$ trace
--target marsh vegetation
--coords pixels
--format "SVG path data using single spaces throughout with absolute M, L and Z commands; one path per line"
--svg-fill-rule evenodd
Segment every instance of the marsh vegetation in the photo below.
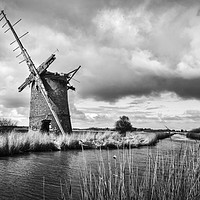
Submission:
M 150 134 L 141 132 L 127 133 L 126 137 L 120 137 L 117 132 L 104 131 L 100 132 L 85 132 L 75 132 L 71 135 L 63 136 L 59 136 L 44 134 L 37 132 L 30 132 L 26 134 L 12 133 L 4 136 L 5 142 L 8 153 L 12 154 L 28 151 L 44 151 L 63 150 L 63 152 L 32 153 L 25 156 L 16 156 L 8 158 L 2 158 L 2 167 L 5 167 L 5 171 L 2 171 L 1 176 L 4 177 L 4 172 L 8 177 L 7 170 L 7 166 L 13 173 L 11 179 L 16 176 L 17 180 L 22 179 L 18 195 L 21 196 L 21 189 L 25 181 L 27 181 L 26 186 L 32 188 L 35 183 L 39 184 L 32 194 L 38 193 L 38 199 L 48 199 L 53 195 L 57 195 L 61 199 L 77 199 L 78 194 L 80 199 L 84 199 L 88 200 L 93 199 L 173 199 L 199 199 L 200 173 L 200 168 L 199 164 L 200 158 L 200 152 L 198 143 L 190 141 L 187 143 L 174 141 L 172 135 L 172 139 L 166 139 L 159 142 L 155 146 L 140 148 L 133 148 L 129 145 L 113 150 L 92 150 L 81 150 L 77 151 L 77 146 L 84 149 L 89 148 L 97 148 L 89 146 L 91 143 L 97 141 L 113 143 L 113 138 L 117 141 L 121 141 L 125 142 L 128 137 L 140 138 Z M 35 180 L 29 180 L 29 175 L 21 176 L 17 176 L 14 174 L 25 174 L 27 168 L 28 175 L 31 171 L 31 177 Z M 59 182 L 59 177 L 61 177 L 61 185 Z M 155 135 L 150 133 L 153 139 Z M 22 191 L 26 194 L 26 188 Z M 76 148 L 72 151 L 67 151 L 74 148 Z M 70 177 L 74 178 L 69 181 Z M 76 186 L 74 183 L 75 176 Z M 40 194 L 44 191 L 43 196 Z M 2 181 L 6 180 L 2 177 Z M 66 178 L 66 186 L 64 178 Z M 160 134 L 157 138 L 162 136 Z
M 104 162 L 104 160 L 100 158 L 96 172 L 92 172 L 91 167 L 86 167 L 81 173 L 81 198 L 85 200 L 91 200 L 93 199 L 98 200 L 102 199 L 109 200 L 107 199 L 124 200 L 147 200 L 154 199 L 173 200 L 175 199 L 180 200 L 185 199 L 192 200 L 200 198 L 200 151 L 198 146 L 193 145 L 182 148 L 178 151 L 157 152 L 156 154 L 151 154 L 151 151 L 149 151 L 146 163 L 146 169 L 142 172 L 133 158 L 133 152 L 130 148 L 129 151 L 124 151 L 115 156 L 109 158 L 108 162 Z
M 153 145 L 161 138 L 169 137 L 170 133 L 166 132 L 160 133 L 134 132 L 127 132 L 125 137 L 119 133 L 115 131 L 76 131 L 71 134 L 61 135 L 56 135 L 52 133 L 51 134 L 43 133 L 35 131 L 29 131 L 28 133 L 24 133 L 12 132 L 0 135 L 0 156 L 5 156 L 24 153 L 26 152 L 47 151 L 54 151 L 76 149 L 108 149 L 129 148 L 133 148 L 148 145 Z

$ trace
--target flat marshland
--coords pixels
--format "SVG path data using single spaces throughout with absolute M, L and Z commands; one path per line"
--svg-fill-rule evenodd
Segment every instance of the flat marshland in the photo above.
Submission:
M 116 148 L 114 149 L 128 147 L 132 148 L 147 145 L 154 145 L 160 137 L 160 135 L 155 133 L 135 132 L 128 132 L 125 137 L 121 137 L 120 133 L 113 131 L 91 131 L 73 132 L 72 134 L 60 135 L 56 135 L 52 133 L 48 134 L 35 131 L 30 131 L 27 133 L 15 133 L 17 132 L 6 133 L 0 136 L 0 156 L 5 156 L 24 153 L 26 152 L 47 151 L 65 150 L 74 149 L 92 149 L 99 148 L 104 149 L 111 148 L 109 149 Z M 162 133 L 162 137 L 169 137 L 170 135 L 167 131 L 166 133 Z
M 51 183 L 55 181 L 58 172 L 57 169 L 65 167 L 69 170 L 63 170 L 66 173 L 76 165 L 73 160 L 80 159 L 81 167 L 76 169 L 76 176 L 81 178 L 77 179 L 78 185 L 73 185 L 73 182 L 67 181 L 66 186 L 63 181 L 59 188 L 60 199 L 77 199 L 77 188 L 80 188 L 79 199 L 92 200 L 109 199 L 122 200 L 129 199 L 133 200 L 137 199 L 141 200 L 158 199 L 170 200 L 175 199 L 186 199 L 191 200 L 200 198 L 200 151 L 198 143 L 194 142 L 187 143 L 183 142 L 173 142 L 173 137 L 178 140 L 181 135 L 177 134 L 172 136 L 172 140 L 167 139 L 157 143 L 158 140 L 171 136 L 169 132 L 162 133 L 142 132 L 129 132 L 124 138 L 114 131 L 89 131 L 81 132 L 77 131 L 69 135 L 59 135 L 36 132 L 20 133 L 13 132 L 6 134 L 0 136 L 0 156 L 6 156 L 20 154 L 27 152 L 44 151 L 66 151 L 64 152 L 49 152 L 40 154 L 30 154 L 26 156 L 15 156 L 8 160 L 6 159 L 2 162 L 20 162 L 20 165 L 28 162 L 33 174 L 42 167 L 49 168 L 52 164 L 51 173 L 56 173 L 49 176 L 50 171 L 48 171 L 44 178 L 44 182 L 38 190 L 44 192 L 43 199 L 48 199 L 52 189 L 49 189 L 49 178 L 53 176 Z M 156 145 L 157 146 L 135 149 L 133 148 L 148 145 Z M 90 151 L 76 151 L 77 149 L 93 149 Z M 169 144 L 176 144 L 176 149 L 171 148 Z M 41 169 L 41 176 L 36 175 L 41 178 L 45 172 Z M 30 189 L 34 185 L 36 180 L 33 180 L 34 183 L 30 185 Z M 62 166 L 60 166 L 58 160 L 62 160 Z M 114 150 L 103 150 L 103 148 L 108 149 L 116 148 Z M 19 192 L 21 195 L 21 187 L 19 187 Z M 169 145 L 165 151 L 166 144 Z M 21 184 L 25 183 L 23 178 Z M 9 169 L 15 172 L 16 169 Z M 18 183 L 21 176 L 18 176 Z M 67 151 L 72 149 L 76 150 L 74 151 Z M 95 155 L 98 159 L 93 159 Z M 22 176 L 26 180 L 27 176 Z M 52 168 L 56 170 L 52 172 Z M 143 160 L 141 165 L 140 160 Z M 71 166 L 70 162 L 74 163 Z

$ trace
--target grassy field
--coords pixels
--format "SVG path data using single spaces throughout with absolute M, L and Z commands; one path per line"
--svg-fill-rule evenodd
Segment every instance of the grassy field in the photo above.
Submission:
M 146 145 L 153 145 L 161 138 L 170 137 L 169 133 L 159 133 L 159 135 L 155 133 L 135 132 L 131 132 L 133 133 L 128 132 L 125 137 L 121 137 L 120 133 L 113 131 L 84 131 L 73 132 L 72 134 L 60 135 L 51 134 L 43 133 L 35 131 L 30 131 L 27 133 L 19 133 L 13 132 L 1 135 L 0 136 L 0 156 L 6 156 L 28 152 L 45 151 L 67 150 L 72 149 L 90 149 L 99 148 L 103 149 L 112 148 L 122 148 L 126 147 L 129 148 L 133 148 Z
M 141 174 L 140 170 L 134 162 L 131 148 L 126 154 L 124 150 L 123 155 L 118 155 L 110 159 L 108 163 L 105 163 L 102 159 L 97 165 L 98 172 L 93 173 L 88 165 L 85 169 L 81 171 L 81 199 L 86 200 L 93 200 L 91 199 L 99 200 L 111 200 L 109 199 L 118 200 L 166 200 L 195 200 L 200 199 L 200 151 L 198 145 L 179 150 L 179 152 L 175 151 L 170 151 L 166 153 L 157 153 L 157 155 L 152 155 L 149 153 L 144 172 Z M 114 165 L 110 164 L 114 161 Z

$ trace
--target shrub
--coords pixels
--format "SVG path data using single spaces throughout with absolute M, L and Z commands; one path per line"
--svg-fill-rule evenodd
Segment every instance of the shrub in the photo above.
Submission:
M 10 120 L 12 119 L 0 118 L 0 126 L 16 126 L 17 124 L 17 122 Z
M 189 132 L 194 133 L 200 133 L 200 128 L 196 128 L 194 129 L 193 129 Z
M 17 122 L 10 120 L 12 119 L 0 118 L 0 133 L 5 133 L 13 131 L 14 127 L 15 128 L 17 124 Z
M 122 116 L 115 124 L 115 129 L 121 133 L 119 134 L 121 134 L 125 136 L 127 131 L 131 131 L 132 130 L 132 126 L 130 121 L 128 117 L 126 116 Z
M 197 129 L 193 129 L 186 134 L 186 137 L 189 138 L 194 139 L 198 139 L 199 141 L 200 137 L 200 128 L 195 128 Z

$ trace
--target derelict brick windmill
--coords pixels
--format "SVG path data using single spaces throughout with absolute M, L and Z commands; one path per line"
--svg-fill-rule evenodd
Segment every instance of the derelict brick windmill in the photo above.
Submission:
M 44 62 L 37 68 L 35 66 L 28 53 L 22 44 L 20 39 L 28 33 L 28 32 L 19 37 L 13 28 L 21 19 L 12 25 L 5 15 L 4 11 L 1 11 L 0 16 L 0 21 L 4 19 L 6 21 L 2 28 L 7 25 L 10 27 L 4 32 L 11 30 L 16 40 L 9 44 L 11 45 L 17 41 L 18 45 L 13 51 L 20 49 L 21 53 L 15 57 L 23 56 L 25 59 L 18 63 L 26 62 L 29 68 L 30 74 L 23 84 L 17 89 L 20 93 L 26 86 L 31 84 L 31 97 L 30 106 L 29 129 L 35 130 L 45 131 L 49 132 L 49 128 L 55 132 L 60 132 L 63 134 L 72 132 L 72 129 L 70 115 L 68 101 L 68 90 L 70 89 L 75 90 L 75 88 L 69 84 L 70 81 L 76 73 L 79 70 L 80 66 L 76 69 L 66 74 L 62 73 L 53 73 L 46 70 L 52 62 L 56 59 L 55 54 L 53 54 Z

